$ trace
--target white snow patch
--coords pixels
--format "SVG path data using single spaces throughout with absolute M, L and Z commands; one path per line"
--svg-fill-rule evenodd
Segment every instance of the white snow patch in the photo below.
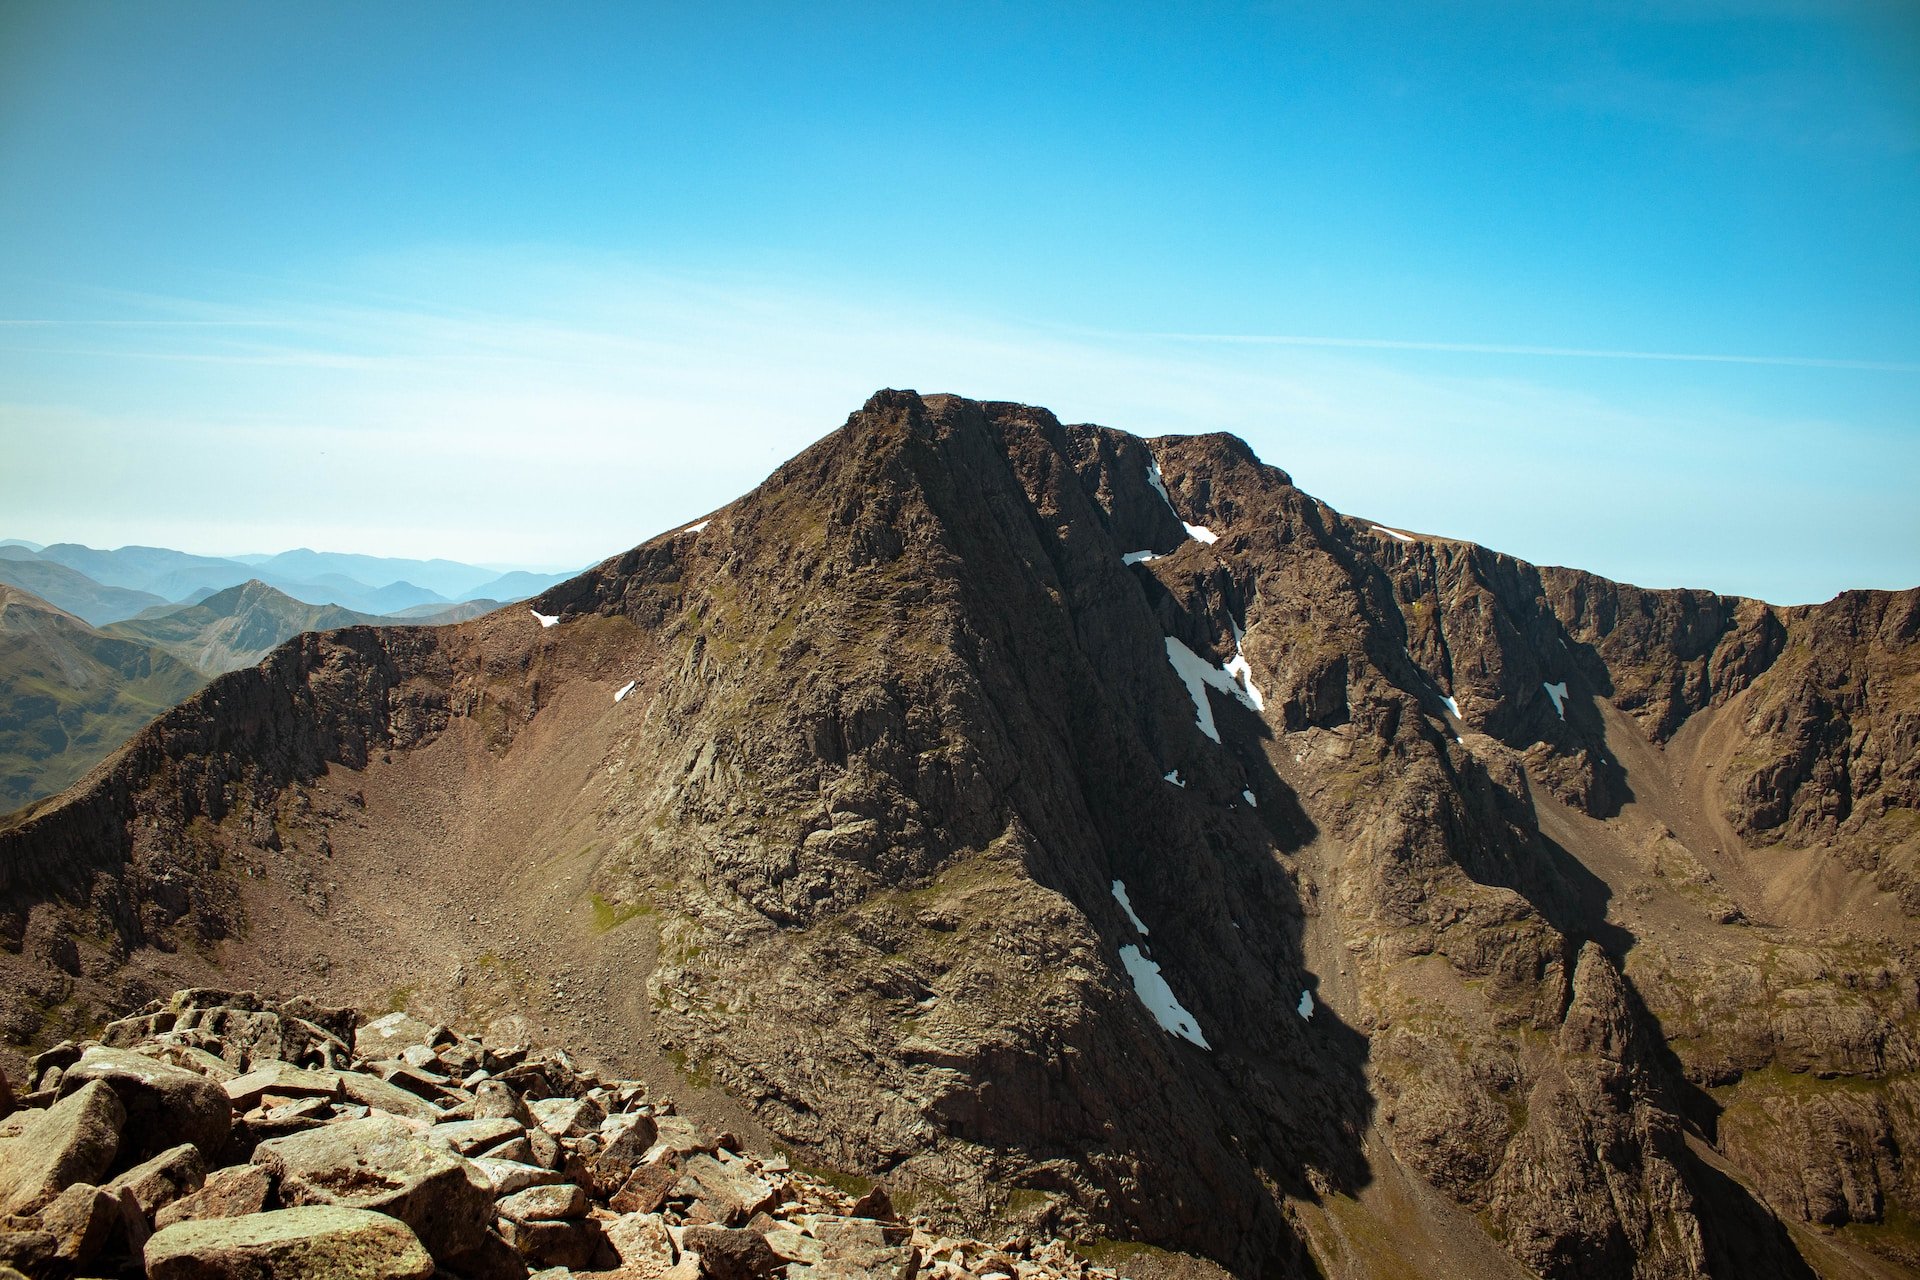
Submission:
M 549 628 L 555 626 L 560 620 L 559 615 L 544 615 L 535 610 L 530 609 L 531 613 L 540 623 L 543 628 Z
M 1129 945 L 1119 949 L 1119 954 L 1133 984 L 1138 997 L 1163 1029 L 1200 1047 L 1210 1049 L 1193 1016 L 1179 1002 L 1163 977 L 1157 964 L 1144 956 L 1137 946 Z
M 707 527 L 710 522 L 710 518 L 687 526 L 680 530 L 676 536 L 680 536 L 699 533 Z
M 1416 540 L 1413 537 L 1395 530 L 1375 524 L 1371 526 L 1374 531 L 1385 534 L 1404 543 L 1410 543 Z
M 1461 715 L 1458 705 L 1454 697 L 1450 696 L 1443 696 L 1441 699 L 1455 720 L 1461 720 Z
M 1568 689 L 1565 680 L 1557 683 L 1546 683 L 1542 685 L 1552 702 L 1557 714 L 1564 720 L 1564 702 L 1568 695 Z
M 1130 565 L 1154 560 L 1160 558 L 1159 554 L 1148 550 L 1140 550 L 1124 554 L 1122 558 L 1123 565 Z
M 634 688 L 638 681 L 631 680 L 614 694 L 614 701 L 617 703 L 623 700 Z
M 1112 883 L 1111 892 L 1122 908 L 1128 918 L 1141 935 L 1147 935 L 1150 931 L 1132 907 L 1126 887 L 1121 880 L 1115 879 Z
M 1315 1007 L 1311 991 L 1303 989 L 1296 1009 L 1301 1018 L 1311 1020 Z
M 1149 453 L 1147 468 L 1147 482 L 1162 498 L 1168 507 L 1178 517 L 1178 512 L 1174 508 L 1169 494 L 1164 485 L 1162 473 L 1155 458 Z
M 1180 777 L 1177 769 L 1163 775 L 1163 780 L 1173 784 L 1173 785 L 1184 788 L 1186 784 Z
M 1242 794 L 1243 798 L 1248 802 L 1250 806 L 1257 808 L 1257 799 L 1253 792 L 1249 789 L 1243 789 Z
M 1237 622 L 1230 620 L 1235 641 L 1235 652 L 1225 666 L 1225 671 L 1236 678 L 1244 689 L 1244 699 L 1257 711 L 1264 711 L 1264 698 L 1254 683 L 1250 666 L 1245 658 L 1243 647 L 1244 632 Z
M 1197 724 L 1201 731 L 1217 742 L 1221 741 L 1206 693 L 1209 685 L 1235 697 L 1257 712 L 1260 708 L 1253 695 L 1225 670 L 1210 664 L 1174 637 L 1166 637 L 1165 644 L 1169 661 L 1185 685 L 1195 705 Z
M 1162 498 L 1171 512 L 1179 519 L 1179 513 L 1173 504 L 1164 483 L 1162 473 L 1156 460 L 1149 454 L 1147 469 L 1147 482 Z M 1217 542 L 1217 535 L 1207 527 L 1189 524 L 1182 520 L 1182 524 L 1189 537 L 1206 544 L 1211 544 Z

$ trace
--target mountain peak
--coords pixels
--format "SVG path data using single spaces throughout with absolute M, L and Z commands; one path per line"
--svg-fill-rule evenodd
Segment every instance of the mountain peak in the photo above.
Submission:
M 0 922 L 18 922 L 0 961 L 14 1024 L 68 1034 L 194 956 L 216 956 L 221 983 L 282 987 L 328 972 L 362 1005 L 405 987 L 440 1022 L 513 1010 L 558 1042 L 611 1044 L 637 1069 L 686 1064 L 675 1086 L 824 1164 L 910 1188 L 927 1211 L 1198 1250 L 1243 1275 L 1346 1270 L 1338 1240 L 1374 1241 L 1383 1273 L 1790 1274 L 1799 1232 L 1920 1206 L 1897 1153 L 1920 1150 L 1920 1118 L 1857 1100 L 1892 1093 L 1906 1064 L 1920 880 L 1920 767 L 1909 745 L 1920 593 L 1865 595 L 1806 610 L 1631 587 L 1341 515 L 1224 433 L 1142 439 L 1028 406 L 890 389 L 712 516 L 646 541 L 519 607 L 444 629 L 362 628 L 299 636 L 166 715 L 84 785 L 0 830 Z M 1828 1231 L 1823 1249 L 1877 1248 Z M 1861 1138 L 1828 1143 L 1833 1114 Z

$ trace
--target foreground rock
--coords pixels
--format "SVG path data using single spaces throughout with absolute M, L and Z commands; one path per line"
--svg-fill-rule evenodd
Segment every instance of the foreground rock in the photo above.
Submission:
M 335 1011 L 317 1037 L 286 1024 L 289 1014 L 249 993 L 190 992 L 108 1029 L 116 1045 L 68 1044 L 38 1059 L 28 1106 L 0 1123 L 0 1278 L 8 1265 L 29 1277 L 115 1276 L 183 1280 L 520 1280 L 596 1274 L 612 1280 L 908 1280 L 925 1273 L 944 1280 L 1108 1278 L 1057 1241 L 956 1239 L 900 1220 L 881 1188 L 853 1197 L 775 1157 L 748 1154 L 731 1135 L 708 1133 L 631 1081 L 600 1080 L 561 1053 L 475 1040 L 401 1016 L 357 1028 Z M 202 1152 L 221 1134 L 213 1160 Z
M 412 1231 L 401 1222 L 375 1212 L 330 1206 L 311 1206 L 234 1218 L 178 1223 L 151 1237 L 144 1251 L 146 1274 L 156 1280 L 427 1280 L 434 1272 L 434 1263 Z

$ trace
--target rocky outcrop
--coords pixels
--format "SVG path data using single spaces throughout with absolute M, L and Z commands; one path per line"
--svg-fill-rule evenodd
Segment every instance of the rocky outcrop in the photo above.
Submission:
M 0 1183 L 11 1215 L 0 1230 L 0 1256 L 26 1262 L 30 1276 L 119 1275 L 165 1280 L 406 1280 L 591 1275 L 617 1280 L 769 1280 L 894 1280 L 923 1273 L 949 1280 L 1000 1275 L 1007 1280 L 1110 1280 L 1114 1272 L 1088 1265 L 1061 1242 L 1018 1238 L 997 1245 L 939 1236 L 898 1216 L 881 1188 L 851 1196 L 771 1155 L 747 1155 L 732 1135 L 708 1133 L 653 1100 L 637 1082 L 599 1080 L 560 1053 L 476 1040 L 405 1018 L 377 1022 L 372 1040 L 392 1056 L 371 1061 L 314 1045 L 292 1063 L 265 1057 L 246 1040 L 204 1030 L 206 1024 L 240 1028 L 267 1003 L 249 994 L 191 990 L 107 1031 L 127 1046 L 103 1072 L 45 1108 L 22 1111 L 0 1144 Z M 165 1077 L 178 1068 L 233 1099 L 223 1166 L 209 1173 L 189 1140 L 97 1187 L 89 1181 L 128 1162 L 115 1143 L 130 1131 L 119 1097 L 142 1097 L 138 1059 Z M 414 1080 L 427 1117 L 354 1102 L 315 1083 L 346 1071 Z M 98 1061 L 99 1045 L 77 1045 L 40 1056 L 29 1101 L 46 1102 L 76 1072 L 61 1060 Z M 187 1109 L 165 1140 L 202 1131 L 203 1118 Z M 236 1082 L 271 1080 L 274 1087 L 234 1089 Z M 226 1080 L 214 1064 L 226 1063 L 243 1074 Z M 178 1027 L 185 1013 L 199 1014 L 200 1027 Z

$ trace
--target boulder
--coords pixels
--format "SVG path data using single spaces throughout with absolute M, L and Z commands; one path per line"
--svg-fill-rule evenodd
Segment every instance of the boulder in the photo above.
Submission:
M 356 1056 L 368 1060 L 395 1058 L 407 1047 L 428 1044 L 433 1034 L 432 1028 L 403 1012 L 394 1012 L 358 1027 L 353 1046 Z
M 237 1217 L 262 1212 L 273 1189 L 273 1179 L 263 1167 L 248 1165 L 219 1169 L 209 1174 L 200 1189 L 167 1205 L 154 1215 L 155 1229 L 163 1229 L 179 1221 L 213 1218 Z
M 636 1167 L 609 1201 L 610 1207 L 620 1213 L 652 1213 L 657 1211 L 673 1191 L 680 1178 L 680 1171 L 676 1165 L 666 1162 Z
M 517 1094 L 502 1082 L 490 1079 L 477 1084 L 474 1089 L 473 1118 L 478 1119 L 510 1119 L 516 1121 L 524 1128 L 531 1128 L 535 1122 L 530 1112 Z
M 59 1242 L 52 1233 L 40 1230 L 12 1230 L 0 1229 L 0 1264 L 34 1277 L 43 1277 L 56 1269 Z
M 0 1124 L 0 1215 L 30 1213 L 53 1200 L 65 1188 L 76 1183 L 98 1183 L 116 1158 L 127 1113 L 118 1095 L 103 1081 L 82 1085 L 47 1110 L 18 1112 Z
M 556 1184 L 564 1181 L 563 1175 L 556 1171 L 517 1161 L 481 1156 L 471 1161 L 488 1180 L 496 1197 L 509 1196 L 530 1187 Z
M 638 1280 L 663 1275 L 674 1263 L 676 1251 L 665 1220 L 656 1213 L 628 1213 L 604 1225 L 603 1230 L 619 1261 L 621 1272 Z
M 252 1160 L 277 1177 L 281 1201 L 289 1205 L 324 1204 L 387 1213 L 409 1224 L 436 1259 L 442 1260 L 477 1246 L 493 1214 L 493 1194 L 487 1178 L 465 1158 L 419 1138 L 405 1122 L 389 1116 L 372 1115 L 261 1143 Z
M 150 1220 L 160 1209 L 201 1188 L 207 1175 L 206 1163 L 198 1149 L 190 1143 L 182 1143 L 121 1174 L 106 1186 L 105 1192 L 116 1197 L 124 1190 L 132 1195 L 142 1214 Z
M 64 1072 L 58 1093 L 64 1097 L 95 1081 L 109 1085 L 126 1109 L 119 1158 L 122 1162 L 143 1161 L 182 1142 L 191 1142 L 208 1160 L 216 1160 L 226 1143 L 232 1124 L 232 1106 L 224 1089 L 206 1076 L 138 1053 L 96 1045 Z
M 224 1088 L 235 1109 L 244 1111 L 260 1104 L 263 1098 L 271 1095 L 285 1101 L 303 1098 L 336 1099 L 341 1093 L 341 1082 L 338 1074 L 332 1071 L 303 1069 L 282 1060 L 255 1061 L 248 1073 L 224 1082 Z
M 338 1206 L 305 1206 L 233 1218 L 216 1218 L 176 1223 L 155 1234 L 146 1244 L 143 1255 L 149 1280 L 426 1280 L 434 1274 L 433 1259 L 407 1224 L 382 1214 Z
M 517 1121 L 503 1118 L 456 1121 L 437 1125 L 425 1134 L 428 1139 L 464 1155 L 477 1154 L 523 1136 L 525 1128 Z
M 367 1073 L 344 1071 L 337 1073 L 345 1097 L 358 1104 L 393 1115 L 431 1122 L 439 1120 L 440 1112 L 432 1103 L 414 1093 Z
M 704 1214 L 706 1221 L 724 1226 L 736 1226 L 776 1201 L 775 1188 L 759 1177 L 743 1162 L 723 1162 L 713 1156 L 697 1153 L 683 1165 L 681 1176 L 671 1194 L 693 1200 L 695 1212 Z
M 581 1186 L 570 1184 L 534 1185 L 498 1200 L 494 1208 L 500 1216 L 522 1222 L 575 1219 L 585 1216 L 589 1207 L 588 1195 Z
M 119 1223 L 119 1208 L 116 1198 L 91 1183 L 74 1183 L 41 1210 L 37 1216 L 38 1229 L 55 1237 L 54 1257 L 73 1269 L 84 1268 L 103 1251 Z
M 656 1125 L 652 1117 L 635 1115 L 611 1117 L 604 1123 L 612 1129 L 603 1127 L 600 1147 L 583 1162 L 594 1191 L 604 1198 L 617 1192 L 654 1144 L 657 1132 Z
M 591 1220 L 547 1220 L 520 1222 L 510 1218 L 501 1218 L 500 1223 L 502 1238 L 532 1266 L 549 1267 L 565 1267 L 575 1271 L 599 1270 L 615 1260 L 612 1248 L 598 1223 Z
M 556 1138 L 578 1137 L 596 1133 L 606 1117 L 604 1110 L 597 1101 L 590 1098 L 575 1098 L 561 1097 L 532 1102 L 528 1107 L 539 1127 Z
M 682 1248 L 700 1254 L 703 1275 L 713 1280 L 763 1280 L 774 1275 L 787 1265 L 787 1260 L 779 1256 L 760 1234 L 749 1230 L 707 1226 L 691 1226 L 682 1233 Z

